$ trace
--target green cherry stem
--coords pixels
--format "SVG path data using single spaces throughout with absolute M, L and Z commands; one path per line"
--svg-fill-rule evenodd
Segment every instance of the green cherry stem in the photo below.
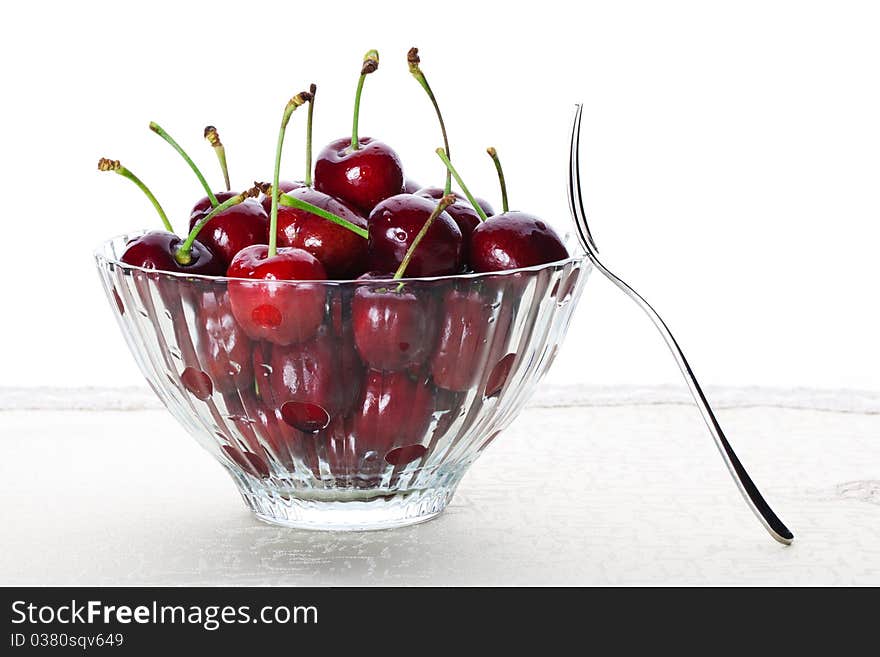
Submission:
M 213 207 L 217 207 L 219 202 L 201 172 L 189 156 L 167 132 L 154 122 L 150 122 L 149 126 L 151 130 L 157 134 L 176 150 L 187 163 L 196 175 Z
M 367 230 L 352 223 L 345 219 L 305 201 L 301 199 L 282 193 L 279 197 L 279 205 L 305 211 L 325 219 L 345 228 L 365 239 L 369 239 Z
M 437 148 L 436 152 L 458 184 L 482 221 L 486 221 L 488 218 L 485 212 L 476 201 L 449 160 L 446 154 L 442 148 Z
M 221 141 L 216 127 L 212 126 L 207 126 L 204 130 L 204 137 L 210 144 L 214 150 L 220 165 L 224 180 L 226 191 L 230 191 L 231 187 L 225 151 L 225 148 Z
M 310 97 L 307 118 L 306 143 L 306 161 L 305 186 L 312 187 L 312 155 L 313 117 L 314 103 L 316 91 L 316 84 L 312 83 L 309 91 Z
M 393 277 L 393 280 L 398 280 L 403 277 L 415 251 L 435 220 L 448 206 L 454 203 L 456 199 L 453 194 L 447 194 L 439 201 L 437 206 L 423 225 L 407 250 L 400 264 Z
M 301 92 L 289 100 L 285 108 L 277 141 L 273 179 L 271 191 L 271 205 L 269 235 L 268 257 L 274 257 L 277 252 L 277 225 L 280 167 L 284 139 L 288 123 L 293 112 L 309 100 L 310 92 Z
M 126 168 L 120 164 L 119 160 L 112 160 L 105 158 L 101 158 L 98 163 L 98 171 L 111 171 L 131 181 L 140 188 L 150 201 L 158 213 L 165 227 L 168 232 L 173 232 L 173 228 L 165 212 L 154 195 L 143 182 Z
M 507 213 L 509 209 L 506 184 L 502 167 L 496 149 L 492 147 L 487 148 L 487 152 L 493 161 L 497 172 L 502 196 L 502 208 L 504 213 Z
M 370 50 L 365 54 L 356 92 L 353 119 L 351 148 L 354 152 L 359 149 L 358 132 L 360 101 L 366 76 L 376 71 L 379 65 L 379 55 L 377 50 Z
M 419 83 L 427 94 L 431 101 L 435 110 L 439 122 L 444 143 L 445 152 L 451 159 L 451 154 L 444 120 L 438 104 L 429 84 L 425 76 L 419 67 L 420 59 L 418 55 L 418 49 L 414 47 L 408 51 L 407 58 L 410 72 Z M 451 173 L 447 168 L 444 195 L 448 195 L 451 191 Z
M 210 213 L 195 224 L 186 239 L 177 250 L 175 254 L 175 258 L 180 265 L 188 265 L 191 261 L 191 248 L 202 228 L 212 219 L 217 215 L 235 205 L 242 203 L 245 199 L 257 196 L 260 191 L 258 188 L 254 187 L 231 198 L 214 208 Z

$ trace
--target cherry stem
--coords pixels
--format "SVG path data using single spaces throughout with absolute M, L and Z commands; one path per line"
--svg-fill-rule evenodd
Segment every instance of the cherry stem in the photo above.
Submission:
M 280 167 L 283 144 L 287 126 L 293 112 L 299 107 L 309 100 L 309 92 L 301 92 L 289 100 L 285 108 L 277 141 L 271 198 L 270 227 L 269 234 L 268 257 L 274 257 L 277 252 L 277 225 Z
M 180 154 L 196 175 L 213 207 L 217 207 L 219 202 L 201 172 L 189 156 L 167 132 L 154 122 L 150 122 L 149 126 L 151 130 L 160 136 Z
M 190 263 L 192 259 L 191 254 L 191 248 L 202 228 L 212 219 L 219 214 L 233 206 L 242 203 L 245 199 L 257 196 L 261 190 L 255 187 L 236 195 L 227 200 L 213 209 L 210 213 L 195 224 L 184 242 L 177 250 L 175 254 L 175 258 L 178 263 L 182 265 L 186 265 Z
M 355 151 L 359 149 L 358 132 L 360 102 L 365 79 L 367 75 L 376 71 L 379 65 L 379 55 L 377 50 L 370 50 L 365 54 L 356 92 L 353 118 L 351 150 Z
M 476 201 L 449 160 L 446 154 L 442 148 L 437 148 L 436 152 L 458 184 L 482 221 L 486 221 L 488 218 L 485 212 L 482 208 Z
M 111 171 L 131 181 L 138 186 L 150 201 L 158 213 L 167 231 L 174 233 L 173 228 L 165 212 L 154 195 L 144 183 L 136 176 L 126 168 L 120 164 L 119 160 L 112 160 L 105 158 L 101 158 L 98 163 L 98 171 Z
M 310 93 L 309 105 L 307 117 L 306 144 L 306 162 L 305 187 L 312 187 L 312 144 L 313 118 L 314 102 L 316 91 L 316 86 L 314 83 L 310 85 L 309 95 Z
M 408 51 L 407 58 L 410 72 L 426 92 L 432 103 L 438 118 L 443 138 L 445 151 L 448 157 L 451 157 L 448 138 L 444 120 L 441 111 L 434 95 L 427 80 L 419 66 L 420 61 L 417 48 L 413 47 Z M 447 168 L 444 190 L 444 195 L 448 195 L 451 191 L 451 173 Z
M 368 231 L 343 218 L 303 200 L 286 194 L 279 195 L 279 204 L 283 206 L 305 211 L 325 219 L 345 228 L 363 238 L 368 240 Z
M 492 147 L 487 148 L 487 152 L 493 161 L 497 172 L 502 196 L 502 208 L 504 213 L 508 212 L 509 208 L 506 184 L 502 167 L 496 149 Z
M 207 126 L 204 130 L 204 136 L 213 148 L 218 159 L 220 165 L 224 180 L 226 191 L 230 191 L 231 187 L 225 151 L 225 148 L 220 139 L 217 129 L 213 126 Z
M 454 194 L 446 194 L 439 202 L 437 206 L 423 225 L 407 250 L 400 264 L 393 277 L 393 280 L 398 280 L 402 278 L 412 258 L 415 251 L 436 219 L 447 207 L 456 201 Z

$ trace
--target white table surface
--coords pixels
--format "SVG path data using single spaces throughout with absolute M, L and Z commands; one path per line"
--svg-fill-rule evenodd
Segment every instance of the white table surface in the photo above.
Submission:
M 1 584 L 122 585 L 386 585 L 880 584 L 880 394 L 825 391 L 716 390 L 720 417 L 743 462 L 778 513 L 797 535 L 795 544 L 786 548 L 769 539 L 739 496 L 697 412 L 682 390 L 556 390 L 546 390 L 472 467 L 446 513 L 426 524 L 381 532 L 331 533 L 291 530 L 263 524 L 248 513 L 226 473 L 143 391 L 0 391 Z

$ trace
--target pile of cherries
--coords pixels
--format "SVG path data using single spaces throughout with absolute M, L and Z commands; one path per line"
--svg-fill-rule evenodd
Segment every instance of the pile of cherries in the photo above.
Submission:
M 405 177 L 399 155 L 387 144 L 358 134 L 359 107 L 365 78 L 378 69 L 378 53 L 370 50 L 364 59 L 356 91 L 352 134 L 329 143 L 318 153 L 312 177 L 312 123 L 316 86 L 296 95 L 286 105 L 277 142 L 273 180 L 238 193 L 230 191 L 225 151 L 215 127 L 204 130 L 219 159 L 227 189 L 215 193 L 186 152 L 155 122 L 149 127 L 173 147 L 194 171 L 206 194 L 191 210 L 188 236 L 178 238 L 160 204 L 146 186 L 117 160 L 101 159 L 98 168 L 129 178 L 145 193 L 158 212 L 166 230 L 147 232 L 128 243 L 121 260 L 135 267 L 181 274 L 230 277 L 226 289 L 211 287 L 198 298 L 198 368 L 188 368 L 181 377 L 192 394 L 208 399 L 214 390 L 224 394 L 251 388 L 255 393 L 241 413 L 248 421 L 241 431 L 253 433 L 256 424 L 264 441 L 289 444 L 299 436 L 331 432 L 326 459 L 363 471 L 365 454 L 374 453 L 391 465 L 416 459 L 425 452 L 418 446 L 440 399 L 463 393 L 478 383 L 465 363 L 482 344 L 492 311 L 489 302 L 475 289 L 446 285 L 440 295 L 425 294 L 421 283 L 405 279 L 518 269 L 566 259 L 569 253 L 553 229 L 534 215 L 509 210 L 503 174 L 495 149 L 487 149 L 498 170 L 504 209 L 497 215 L 486 201 L 473 197 L 450 162 L 450 149 L 442 116 L 414 48 L 407 53 L 410 71 L 433 102 L 445 144 L 436 151 L 446 168 L 445 187 L 420 187 Z M 294 110 L 308 106 L 305 180 L 296 182 L 280 181 L 280 160 L 286 129 Z M 264 477 L 269 472 L 255 441 L 249 452 L 226 451 L 245 468 Z M 328 291 L 323 280 L 361 280 L 363 286 Z M 453 176 L 463 193 L 450 191 Z M 494 384 L 484 381 L 488 395 Z M 495 355 L 503 366 L 505 353 Z M 305 459 L 300 449 L 291 454 Z

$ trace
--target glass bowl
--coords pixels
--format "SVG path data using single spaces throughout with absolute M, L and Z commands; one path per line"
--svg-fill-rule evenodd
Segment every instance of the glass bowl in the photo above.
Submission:
M 403 280 L 403 287 L 382 280 L 267 282 L 167 273 L 130 266 L 119 261 L 126 245 L 138 233 L 109 239 L 96 253 L 98 270 L 110 304 L 134 358 L 154 392 L 189 433 L 222 464 L 235 481 L 246 504 L 262 520 L 291 527 L 340 530 L 383 529 L 428 520 L 444 510 L 469 466 L 517 415 L 553 361 L 592 266 L 581 255 L 541 266 L 507 272 Z M 284 310 L 248 307 L 249 297 L 262 286 L 269 286 Z

